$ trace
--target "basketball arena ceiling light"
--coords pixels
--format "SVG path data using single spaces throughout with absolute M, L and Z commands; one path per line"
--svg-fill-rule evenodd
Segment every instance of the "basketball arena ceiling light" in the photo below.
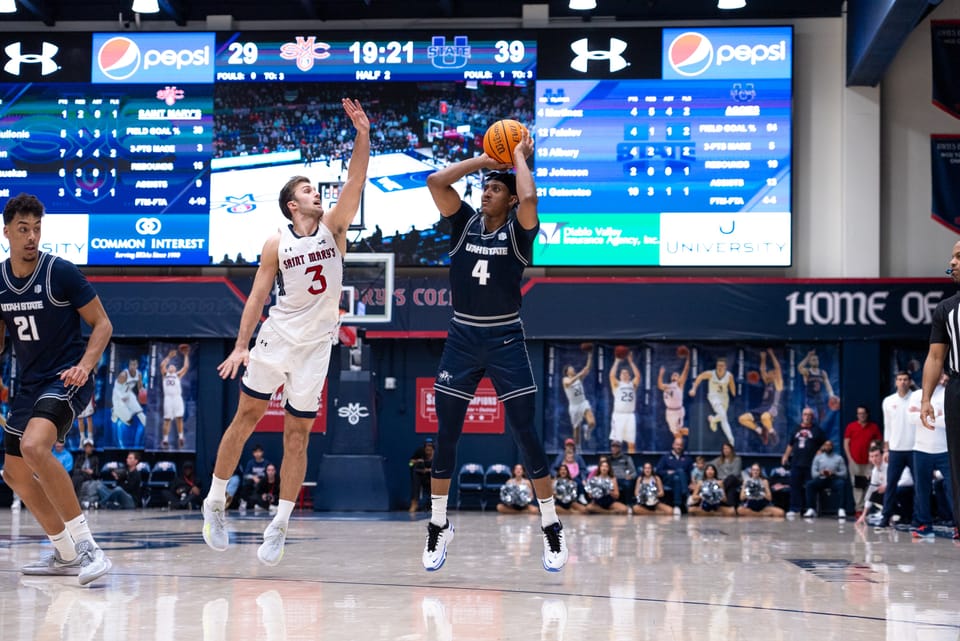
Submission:
M 747 3 L 746 0 L 718 0 L 717 8 L 723 10 L 730 10 L 741 9 L 745 7 Z
M 159 13 L 160 9 L 159 8 L 158 0 L 133 0 L 132 7 L 132 11 L 139 13 Z
M 596 0 L 569 0 L 569 9 L 574 10 L 578 10 L 583 11 L 592 10 L 597 8 L 597 4 Z
M 0 13 L 16 13 L 17 9 L 15 0 L 0 0 Z

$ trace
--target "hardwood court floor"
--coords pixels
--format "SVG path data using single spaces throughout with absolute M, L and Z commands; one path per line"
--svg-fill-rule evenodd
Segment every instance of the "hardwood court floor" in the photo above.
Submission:
M 197 512 L 90 512 L 91 528 L 115 564 L 111 573 L 88 588 L 78 588 L 73 577 L 24 577 L 17 568 L 50 548 L 29 512 L 0 511 L 0 639 L 148 641 L 421 640 L 452 641 L 538 640 L 603 641 L 671 640 L 956 641 L 960 635 L 960 547 L 946 538 L 915 544 L 907 532 L 875 532 L 831 519 L 788 521 L 726 518 L 570 516 L 564 520 L 571 552 L 569 564 L 560 574 L 542 570 L 538 516 L 451 512 L 456 531 L 444 569 L 425 573 L 419 563 L 426 525 L 422 513 L 415 522 L 405 513 L 373 514 L 294 513 L 283 561 L 274 568 L 259 565 L 255 552 L 267 515 L 230 516 L 233 547 L 220 554 L 207 549 L 200 536 L 201 520 Z

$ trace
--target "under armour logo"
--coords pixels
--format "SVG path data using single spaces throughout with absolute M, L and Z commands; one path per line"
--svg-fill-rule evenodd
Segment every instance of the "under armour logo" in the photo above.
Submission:
M 47 42 L 42 42 L 41 54 L 22 54 L 22 43 L 16 42 L 5 47 L 4 52 L 11 58 L 4 67 L 4 71 L 12 75 L 19 76 L 21 71 L 21 65 L 25 63 L 30 64 L 41 64 L 41 75 L 48 75 L 57 71 L 60 67 L 54 59 L 59 50 L 57 45 Z
M 571 69 L 586 73 L 590 60 L 608 60 L 610 73 L 621 70 L 631 64 L 621 55 L 627 48 L 627 42 L 611 37 L 609 41 L 609 50 L 590 50 L 587 37 L 571 43 L 570 48 L 577 55 L 570 64 Z
M 280 58 L 287 60 L 295 60 L 297 68 L 305 72 L 311 70 L 315 61 L 329 58 L 331 54 L 328 50 L 332 47 L 327 43 L 321 42 L 316 42 L 316 36 L 311 36 L 306 38 L 302 36 L 296 36 L 296 43 L 284 43 L 280 48 Z

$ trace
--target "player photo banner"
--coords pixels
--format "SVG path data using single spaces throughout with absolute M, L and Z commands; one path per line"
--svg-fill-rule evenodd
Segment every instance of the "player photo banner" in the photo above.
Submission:
M 197 403 L 197 364 L 199 343 L 173 342 L 158 342 L 150 343 L 148 370 L 149 382 L 146 405 L 147 427 L 145 431 L 144 448 L 148 450 L 192 452 L 196 451 Z
M 498 399 L 490 379 L 485 377 L 480 382 L 473 398 L 469 405 L 464 424 L 463 433 L 482 434 L 503 434 L 505 430 L 505 417 L 503 405 Z M 438 426 L 435 405 L 434 379 L 429 377 L 417 377 L 416 382 L 416 406 L 417 410 L 415 428 L 415 433 L 438 433 Z
M 716 455 L 724 443 L 732 444 L 739 454 L 781 454 L 805 406 L 812 406 L 828 435 L 839 430 L 840 399 L 834 394 L 839 385 L 839 349 L 838 345 L 716 344 L 675 343 L 607 344 L 585 342 L 550 344 L 547 350 L 544 402 L 545 420 L 545 446 L 550 453 L 562 450 L 566 439 L 573 438 L 582 453 L 608 452 L 611 439 L 623 442 L 627 452 L 667 452 L 676 436 L 683 437 L 688 451 Z
M 931 135 L 931 191 L 932 197 L 931 212 L 933 219 L 960 234 L 960 135 Z
M 119 343 L 113 342 L 107 350 L 108 366 L 100 369 L 105 377 L 105 393 L 103 397 L 109 415 L 102 439 L 96 443 L 97 448 L 135 449 L 140 450 L 144 449 L 146 428 L 148 420 L 146 414 L 150 398 L 149 347 L 148 343 Z
M 932 98 L 933 104 L 956 118 L 960 118 L 960 21 L 931 21 L 931 30 L 933 85 L 933 93 Z

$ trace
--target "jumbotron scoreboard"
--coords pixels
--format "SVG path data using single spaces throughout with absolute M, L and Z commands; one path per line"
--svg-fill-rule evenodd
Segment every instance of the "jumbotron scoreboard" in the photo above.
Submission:
M 47 205 L 42 248 L 86 265 L 197 265 L 256 261 L 264 240 L 284 222 L 275 203 L 279 187 L 292 175 L 303 174 L 321 186 L 326 206 L 334 206 L 348 169 L 352 130 L 338 112 L 339 96 L 358 98 L 371 116 L 373 153 L 362 205 L 350 238 L 377 251 L 397 251 L 398 266 L 443 265 L 443 227 L 425 184 L 427 174 L 478 152 L 485 127 L 504 116 L 525 122 L 535 138 L 534 168 L 541 223 L 533 264 L 541 266 L 785 266 L 791 263 L 792 30 L 788 27 L 740 27 L 501 31 L 338 31 L 10 34 L 0 39 L 0 198 L 33 192 Z M 478 177 L 468 177 L 455 187 L 478 208 L 481 188 Z

